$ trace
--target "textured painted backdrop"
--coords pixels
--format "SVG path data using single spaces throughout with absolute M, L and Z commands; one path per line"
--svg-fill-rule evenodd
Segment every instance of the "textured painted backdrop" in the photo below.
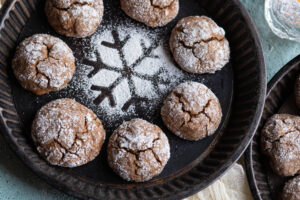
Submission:
M 48 185 L 34 174 L 16 157 L 5 143 L 1 135 L 0 138 L 0 200 L 31 200 L 35 199 L 48 200 L 56 200 L 73 199 L 55 189 Z M 256 24 L 262 41 L 268 74 L 268 80 L 270 80 L 277 71 L 289 61 L 300 53 L 300 44 L 279 38 L 274 35 L 269 28 L 264 18 L 264 5 L 262 0 L 241 0 L 249 12 Z

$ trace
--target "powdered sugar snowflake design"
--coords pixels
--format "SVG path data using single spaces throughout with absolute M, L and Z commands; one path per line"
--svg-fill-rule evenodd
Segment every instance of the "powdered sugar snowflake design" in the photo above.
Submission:
M 94 98 L 93 103 L 100 106 L 107 114 L 118 114 L 127 113 L 141 107 L 148 107 L 153 104 L 163 95 L 171 89 L 179 80 L 183 74 L 174 64 L 163 45 L 162 41 L 159 41 L 155 35 L 141 29 L 135 29 L 120 27 L 107 30 L 93 36 L 91 42 L 94 47 L 83 63 L 93 68 L 88 75 L 90 85 Z

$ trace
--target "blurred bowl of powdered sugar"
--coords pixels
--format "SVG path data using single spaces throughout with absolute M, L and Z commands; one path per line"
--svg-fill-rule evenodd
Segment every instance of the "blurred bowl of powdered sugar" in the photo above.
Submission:
M 265 0 L 265 17 L 270 27 L 275 34 L 281 38 L 292 40 L 300 43 L 300 0 Z

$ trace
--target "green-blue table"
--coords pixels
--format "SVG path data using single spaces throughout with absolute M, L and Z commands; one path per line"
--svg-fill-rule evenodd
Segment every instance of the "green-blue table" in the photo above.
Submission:
M 38 177 L 23 164 L 9 148 L 2 137 L 0 135 L 0 200 L 56 200 L 73 199 L 50 186 Z M 263 47 L 267 69 L 268 79 L 269 81 L 275 73 L 289 61 L 300 53 L 300 44 L 295 42 L 290 41 L 279 38 L 272 33 L 265 20 L 264 15 L 264 0 L 241 0 L 249 12 L 257 26 L 261 39 Z

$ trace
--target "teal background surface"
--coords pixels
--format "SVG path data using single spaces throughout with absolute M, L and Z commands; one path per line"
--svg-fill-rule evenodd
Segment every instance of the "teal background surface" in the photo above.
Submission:
M 50 186 L 38 177 L 23 164 L 9 148 L 1 135 L 0 138 L 0 200 L 36 200 L 34 199 L 43 200 L 68 200 L 73 198 L 62 193 Z M 300 44 L 298 43 L 278 38 L 270 29 L 267 24 L 264 17 L 264 0 L 240 0 L 244 5 L 252 17 L 258 29 L 263 47 L 267 70 L 268 80 L 270 80 L 279 69 L 283 67 L 286 63 L 296 56 L 300 54 Z

